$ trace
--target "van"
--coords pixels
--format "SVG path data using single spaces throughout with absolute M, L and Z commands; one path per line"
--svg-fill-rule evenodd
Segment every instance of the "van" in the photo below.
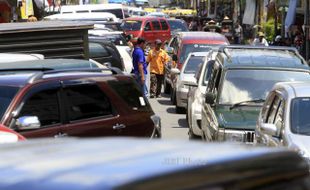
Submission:
M 142 37 L 148 42 L 153 43 L 156 39 L 160 39 L 162 42 L 169 41 L 171 37 L 171 34 L 170 27 L 165 18 L 153 17 L 131 17 L 133 18 L 128 18 L 123 20 L 122 27 L 126 35 L 132 34 L 133 36 L 137 38 Z
M 117 18 L 122 19 L 128 18 L 129 16 L 128 7 L 125 6 L 121 4 L 87 4 L 83 5 L 70 5 L 62 6 L 61 9 L 60 13 L 62 14 L 73 13 L 89 13 L 102 12 L 106 12 L 114 14 Z

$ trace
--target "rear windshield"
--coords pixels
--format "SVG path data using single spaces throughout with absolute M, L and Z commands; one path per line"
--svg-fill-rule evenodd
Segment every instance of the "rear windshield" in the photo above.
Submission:
M 15 96 L 19 89 L 18 87 L 1 86 L 0 87 L 0 103 L 1 101 L 0 108 L 0 116 L 1 120 L 4 114 L 11 102 L 14 97 Z
M 191 74 L 195 74 L 197 70 L 198 70 L 200 65 L 203 63 L 204 57 L 205 56 L 191 56 L 186 65 L 185 70 L 184 68 L 184 73 Z
M 101 36 L 93 35 L 92 34 L 88 37 L 91 38 L 98 39 L 99 41 L 99 39 L 103 41 L 107 41 L 111 42 L 116 45 L 121 46 L 126 46 L 127 44 L 126 40 L 122 34 L 109 34 Z
M 196 52 L 207 52 L 211 50 L 212 49 L 210 45 L 206 44 L 187 44 L 183 45 L 180 57 L 180 63 L 183 64 L 185 60 L 189 54 L 189 53 Z
M 142 93 L 138 85 L 133 78 L 132 80 L 113 81 L 109 81 L 108 83 L 112 88 L 128 105 L 130 107 L 134 110 L 139 111 L 143 111 L 152 112 L 152 110 L 147 99 L 143 97 Z
M 188 31 L 188 28 L 186 24 L 180 21 L 174 20 L 168 20 L 170 27 L 172 31 L 180 31 L 180 32 L 184 31 Z
M 124 21 L 121 26 L 123 30 L 128 31 L 139 31 L 141 29 L 142 21 L 130 20 L 126 20 L 128 21 Z

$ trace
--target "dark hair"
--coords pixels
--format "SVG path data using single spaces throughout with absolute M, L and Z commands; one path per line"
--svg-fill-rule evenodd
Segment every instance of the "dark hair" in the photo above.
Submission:
M 146 42 L 144 38 L 140 38 L 140 36 L 137 40 L 137 43 L 138 45 Z

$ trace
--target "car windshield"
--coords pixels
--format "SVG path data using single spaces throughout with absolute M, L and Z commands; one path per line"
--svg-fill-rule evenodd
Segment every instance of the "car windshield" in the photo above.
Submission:
M 290 118 L 291 126 L 291 131 L 296 134 L 307 135 L 309 136 L 310 134 L 310 118 L 308 112 L 310 108 L 310 97 L 303 97 L 301 98 L 296 98 L 291 101 L 291 120 Z
M 0 103 L 1 101 L 0 108 L 0 118 L 2 118 L 4 114 L 11 102 L 14 97 L 18 91 L 19 89 L 19 87 L 4 86 L 0 86 Z
M 245 101 L 249 101 L 259 99 L 265 99 L 268 93 L 271 89 L 275 83 L 279 82 L 298 81 L 309 81 L 310 79 L 308 72 L 285 71 L 275 70 L 228 70 L 224 78 L 220 96 L 219 101 L 220 104 L 234 104 Z
M 127 44 L 127 43 L 124 37 L 120 34 L 105 34 L 107 35 L 100 36 L 94 35 L 90 35 L 90 38 L 99 39 L 103 41 L 108 41 L 114 43 L 115 45 L 122 46 L 126 46 Z
M 187 44 L 183 45 L 180 57 L 180 63 L 184 63 L 185 60 L 189 54 L 189 53 L 196 52 L 206 52 L 210 51 L 212 46 L 211 46 L 207 44 Z
M 139 31 L 141 27 L 142 23 L 142 21 L 130 20 L 126 20 L 128 21 L 124 21 L 121 25 L 122 29 L 125 31 Z
M 189 74 L 195 74 L 199 67 L 199 65 L 203 63 L 204 57 L 205 56 L 191 56 L 188 61 L 185 67 L 184 72 L 184 73 Z
M 180 21 L 174 20 L 168 20 L 169 26 L 170 24 L 171 31 L 188 31 L 188 28 L 186 24 Z

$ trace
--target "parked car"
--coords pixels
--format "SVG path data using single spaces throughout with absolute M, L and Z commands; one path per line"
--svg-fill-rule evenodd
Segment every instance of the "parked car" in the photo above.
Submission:
M 283 146 L 297 151 L 308 160 L 310 160 L 310 137 L 309 139 L 310 131 L 310 117 L 307 115 L 310 108 L 310 82 L 287 82 L 285 83 L 277 83 L 267 97 L 259 115 L 255 131 L 255 143 L 259 145 L 272 146 Z
M 173 81 L 175 76 L 171 75 L 170 69 L 176 67 L 180 70 L 183 64 L 189 53 L 194 52 L 201 52 L 208 51 L 212 47 L 216 47 L 222 45 L 228 45 L 229 43 L 225 36 L 217 33 L 205 32 L 180 32 L 171 39 L 168 46 L 167 51 L 172 58 L 172 62 L 166 65 L 165 68 L 164 89 L 165 93 L 169 93 L 171 88 L 172 81 Z
M 189 30 L 187 24 L 184 20 L 180 19 L 167 19 L 168 22 L 170 26 L 171 32 L 171 36 L 175 36 L 178 32 L 188 32 Z
M 150 43 L 154 43 L 156 39 L 159 39 L 164 42 L 169 41 L 171 37 L 171 33 L 169 25 L 166 19 L 165 18 L 153 17 L 132 17 L 123 20 L 122 27 L 126 35 L 132 34 L 134 38 L 135 36 L 136 38 L 140 37 L 143 37 L 146 41 Z
M 124 75 L 118 68 L 104 69 L 69 69 L 61 70 L 50 68 L 36 69 L 11 69 L 10 74 L 6 68 L 2 70 L 6 73 L 2 75 L 0 70 L 0 91 L 2 99 L 0 112 L 1 124 L 10 128 L 18 132 L 27 138 L 76 136 L 81 137 L 118 136 L 152 137 L 160 137 L 160 118 L 155 115 L 147 99 L 143 96 L 138 84 L 133 77 L 129 75 Z M 53 61 L 51 60 L 40 60 L 43 61 Z M 97 71 L 105 71 L 104 73 Z
M 184 65 L 181 70 L 181 72 L 179 69 L 175 68 L 171 69 L 171 73 L 177 76 L 173 79 L 175 79 L 172 83 L 172 88 L 171 99 L 172 103 L 176 105 L 176 113 L 180 113 L 184 112 L 187 107 L 187 101 L 189 88 L 197 85 L 197 82 L 194 76 L 196 72 L 202 65 L 209 54 L 208 50 L 205 52 L 196 52 L 190 53 L 184 63 Z
M 38 54 L 29 54 L 13 53 L 0 53 L 0 63 L 4 62 L 4 63 L 20 61 L 33 60 L 39 60 L 44 59 L 44 55 Z
M 90 30 L 89 33 L 89 39 L 92 39 L 105 42 L 108 41 L 112 42 L 116 47 L 119 53 L 120 54 L 124 64 L 124 71 L 128 73 L 130 73 L 132 70 L 133 66 L 131 54 L 131 50 L 127 43 L 127 42 L 122 32 L 109 32 L 105 30 L 100 30 L 96 29 L 98 30 Z
M 206 90 L 207 88 L 208 81 L 211 75 L 211 69 L 215 61 L 209 61 L 211 60 L 215 60 L 215 58 L 218 52 L 216 51 L 211 51 L 207 57 L 202 65 L 199 69 L 195 74 L 196 85 L 190 87 L 189 90 L 187 100 L 187 109 L 186 116 L 188 124 L 189 132 L 188 131 L 189 139 L 201 139 L 202 134 L 201 125 L 201 113 L 202 107 L 204 103 Z
M 94 38 L 90 38 L 89 41 L 89 57 L 94 60 L 104 65 L 105 65 L 118 68 L 123 71 L 125 71 L 125 68 L 123 60 L 119 52 L 114 44 L 114 43 L 107 41 L 103 41 L 99 39 Z
M 201 123 L 202 129 L 203 139 L 207 141 L 234 141 L 248 143 L 253 143 L 255 126 L 259 113 L 261 107 L 265 100 L 268 93 L 272 88 L 274 84 L 278 82 L 295 81 L 310 81 L 309 68 L 304 59 L 299 54 L 295 48 L 283 47 L 268 47 L 238 46 L 230 46 L 221 48 L 211 69 L 211 75 L 208 82 L 205 98 L 205 103 L 202 108 L 202 119 Z
M 310 190 L 309 179 L 309 167 L 306 161 L 299 156 L 296 152 L 285 149 L 267 148 L 257 148 L 225 144 L 216 144 L 208 145 L 196 142 L 154 141 L 120 138 L 111 138 L 84 140 L 66 138 L 49 141 L 45 139 L 29 141 L 22 143 L 0 145 L 2 158 L 6 160 L 0 164 L 0 175 L 4 180 L 0 180 L 0 188 L 7 190 L 20 190 L 29 189 L 34 190 L 51 189 L 64 190 L 71 189 L 88 190 L 92 189 L 108 190 L 117 189 L 121 190 L 144 189 L 150 190 L 167 189 L 179 190 L 190 189 L 218 189 L 233 190 L 238 189 L 247 190 L 251 189 L 260 190 L 270 189 L 275 190 L 295 190 L 299 189 Z

